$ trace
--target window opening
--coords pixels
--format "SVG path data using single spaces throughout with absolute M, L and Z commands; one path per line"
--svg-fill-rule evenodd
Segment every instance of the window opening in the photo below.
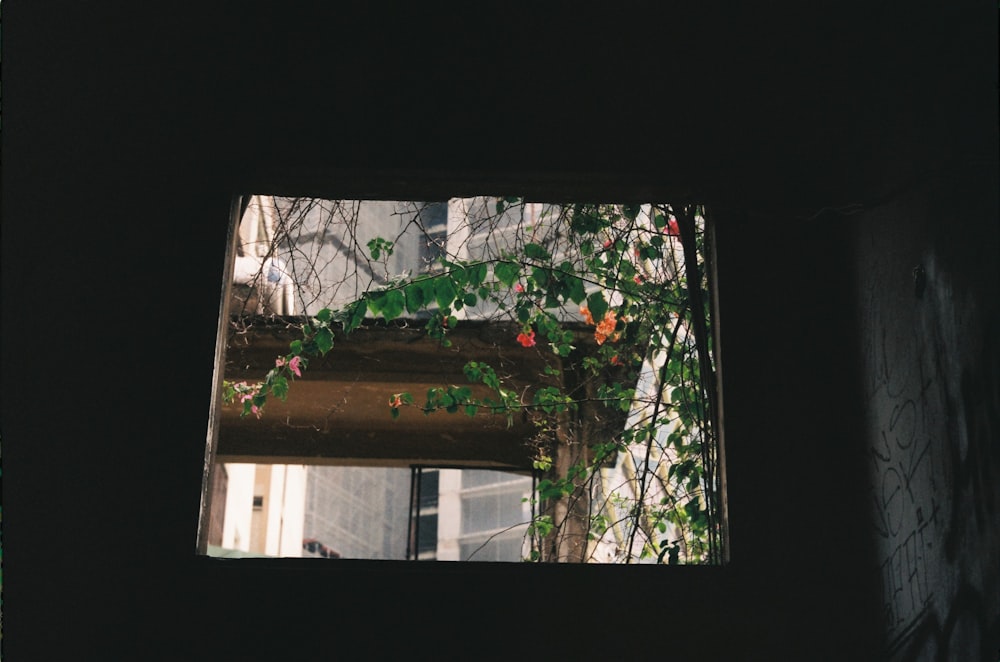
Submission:
M 719 438 L 710 227 L 699 205 L 546 203 L 515 197 L 480 196 L 439 201 L 333 200 L 255 195 L 241 198 L 234 224 L 232 263 L 225 289 L 219 392 L 213 400 L 213 429 L 199 549 L 213 556 L 267 555 L 342 558 L 633 563 L 718 563 L 725 559 L 724 480 Z

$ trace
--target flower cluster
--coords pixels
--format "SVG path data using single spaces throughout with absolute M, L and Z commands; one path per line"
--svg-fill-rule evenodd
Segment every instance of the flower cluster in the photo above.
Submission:
M 619 339 L 620 334 L 615 331 L 618 321 L 618 319 L 614 312 L 610 310 L 606 313 L 604 318 L 597 324 L 586 306 L 581 306 L 580 311 L 588 324 L 596 324 L 595 339 L 599 345 L 610 339 L 612 343 Z
M 296 355 L 287 361 L 287 366 L 295 376 L 302 377 L 301 368 L 301 362 L 302 360 L 300 356 Z M 278 357 L 275 363 L 275 367 L 280 368 L 286 365 L 286 360 L 282 357 Z
M 260 407 L 253 403 L 254 398 L 261 393 L 263 387 L 263 383 L 249 384 L 244 381 L 235 383 L 225 384 L 226 390 L 226 402 L 236 401 L 242 404 L 249 402 L 249 412 L 260 418 L 262 412 Z

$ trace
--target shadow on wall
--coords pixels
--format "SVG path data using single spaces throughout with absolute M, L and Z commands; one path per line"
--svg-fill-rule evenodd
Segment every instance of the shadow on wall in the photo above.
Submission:
M 927 233 L 921 234 L 919 207 L 896 205 L 867 217 L 861 231 L 863 329 L 867 380 L 863 387 L 867 408 L 872 503 L 879 555 L 886 645 L 891 659 L 996 659 L 1000 624 L 1000 596 L 989 588 L 998 586 L 997 552 L 1000 542 L 996 527 L 1000 497 L 995 443 L 1000 433 L 1000 360 L 998 311 L 985 264 L 946 265 Z M 958 286 L 960 282 L 986 283 L 987 290 Z

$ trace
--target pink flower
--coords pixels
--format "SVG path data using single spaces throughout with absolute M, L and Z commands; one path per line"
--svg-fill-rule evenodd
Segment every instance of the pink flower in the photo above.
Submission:
M 398 408 L 403 404 L 401 398 L 401 394 L 395 394 L 391 399 L 390 397 L 389 406 L 392 408 Z
M 256 405 L 252 405 L 251 408 L 251 412 L 255 414 L 258 419 L 261 417 L 261 412 L 260 408 Z
M 535 332 L 532 330 L 526 333 L 524 331 L 517 336 L 517 340 L 523 347 L 531 347 L 536 345 L 535 336 Z
M 289 369 L 298 377 L 302 376 L 300 369 L 300 365 L 301 359 L 299 356 L 295 356 L 289 361 L 288 365 Z
M 603 244 L 604 249 L 610 249 L 613 244 L 613 242 L 611 239 L 607 239 Z
M 516 283 L 514 287 L 515 292 L 521 293 L 524 292 L 524 288 L 522 284 L 520 283 Z
M 644 276 L 640 274 L 636 274 L 633 279 L 636 284 L 640 284 L 645 281 L 645 277 Z
M 285 365 L 285 361 L 284 357 L 278 357 L 275 362 L 275 366 L 280 368 L 281 367 Z

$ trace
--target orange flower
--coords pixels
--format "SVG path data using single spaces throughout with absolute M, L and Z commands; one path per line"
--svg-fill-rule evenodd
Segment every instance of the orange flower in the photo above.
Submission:
M 392 408 L 398 408 L 403 404 L 401 398 L 401 394 L 395 394 L 391 399 L 390 397 L 389 406 Z
M 595 333 L 595 338 L 598 344 L 602 344 L 610 338 L 612 342 L 616 341 L 620 335 L 614 332 L 617 325 L 617 318 L 613 311 L 608 311 L 605 317 L 597 326 Z
M 595 323 L 591 314 L 587 306 L 580 306 L 580 312 L 584 317 L 588 324 L 593 324 Z

